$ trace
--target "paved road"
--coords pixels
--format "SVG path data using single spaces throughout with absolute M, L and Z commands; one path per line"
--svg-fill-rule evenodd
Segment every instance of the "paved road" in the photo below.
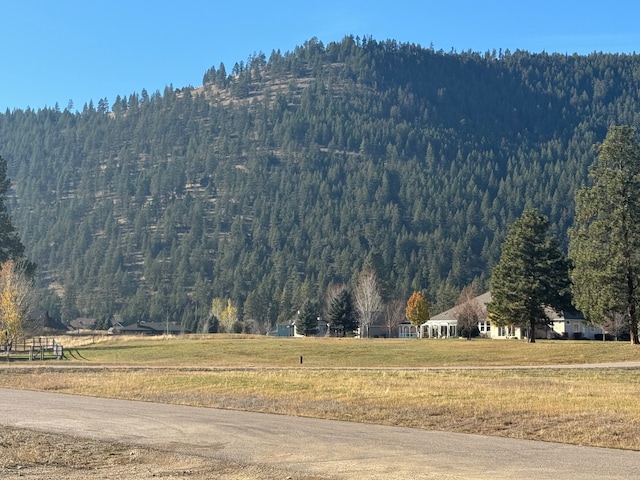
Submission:
M 111 441 L 127 442 L 244 463 L 276 466 L 294 475 L 303 473 L 342 479 L 553 479 L 577 480 L 640 479 L 640 452 L 635 452 L 440 432 L 275 415 L 77 396 L 61 394 L 0 389 L 0 424 Z

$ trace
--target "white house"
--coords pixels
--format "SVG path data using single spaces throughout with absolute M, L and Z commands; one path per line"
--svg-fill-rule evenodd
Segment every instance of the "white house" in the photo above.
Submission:
M 428 321 L 421 325 L 421 337 L 426 338 L 451 338 L 460 336 L 458 329 L 458 322 L 456 313 L 459 306 L 453 308 L 434 316 Z M 478 327 L 482 336 L 489 337 L 491 328 L 490 323 L 487 318 L 486 304 L 490 301 L 491 297 L 489 292 L 470 300 L 477 302 L 481 308 L 483 314 L 478 323 Z
M 548 313 L 553 322 L 552 327 L 553 331 L 562 338 L 575 339 L 588 339 L 592 340 L 596 338 L 596 335 L 603 335 L 603 329 L 599 326 L 588 323 L 584 318 L 581 312 L 575 311 L 567 311 L 560 314 L 554 311 L 550 311 L 555 315 Z
M 281 337 L 293 337 L 300 338 L 306 336 L 299 332 L 296 323 L 296 319 L 292 317 L 292 319 L 278 323 L 275 330 L 270 333 L 270 335 Z M 320 337 L 330 336 L 331 334 L 330 326 L 328 322 L 318 317 L 317 323 L 318 327 L 318 332 L 313 336 Z
M 547 314 L 553 323 L 551 327 L 542 327 L 536 330 L 536 338 L 594 339 L 598 335 L 602 335 L 603 331 L 601 327 L 589 324 L 581 313 L 576 311 L 566 311 L 558 312 L 548 307 Z M 481 336 L 491 338 L 506 339 L 510 338 L 521 339 L 527 338 L 528 330 L 514 326 L 492 326 L 488 318 L 486 306 L 492 299 L 489 291 L 471 300 L 478 303 L 483 313 L 478 322 L 478 328 Z M 450 338 L 459 336 L 457 325 L 456 306 L 433 317 L 428 321 L 420 326 L 421 336 L 425 338 Z

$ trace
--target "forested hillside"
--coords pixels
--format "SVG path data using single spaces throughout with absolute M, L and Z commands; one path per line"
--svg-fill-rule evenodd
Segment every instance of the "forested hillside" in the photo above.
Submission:
M 77 111 L 73 106 L 9 111 L 0 115 L 0 154 L 8 161 L 13 190 L 8 202 L 30 260 L 37 262 L 42 308 L 67 320 L 80 316 L 107 317 L 118 315 L 126 322 L 169 319 L 181 322 L 189 330 L 201 328 L 213 298 L 230 298 L 244 319 L 256 319 L 267 327 L 295 312 L 306 298 L 320 298 L 332 282 L 353 283 L 363 269 L 373 267 L 384 284 L 385 298 L 407 299 L 413 290 L 424 290 L 434 313 L 450 307 L 463 287 L 473 282 L 485 289 L 508 225 L 530 205 L 549 217 L 563 243 L 572 220 L 574 189 L 581 184 L 594 157 L 593 144 L 602 141 L 610 124 L 640 125 L 640 56 L 595 53 L 589 56 L 536 54 L 525 52 L 447 53 L 414 45 L 348 37 L 326 46 L 313 39 L 289 53 L 256 54 L 227 71 L 223 64 L 205 71 L 202 87 L 166 88 L 163 92 L 135 93 L 90 103 Z

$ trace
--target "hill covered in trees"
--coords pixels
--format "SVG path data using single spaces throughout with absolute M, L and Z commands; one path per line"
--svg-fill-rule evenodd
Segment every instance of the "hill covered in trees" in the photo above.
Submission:
M 291 316 L 307 298 L 320 298 L 333 282 L 353 284 L 363 269 L 374 268 L 382 282 L 385 299 L 407 299 L 413 290 L 425 291 L 435 313 L 450 307 L 465 284 L 486 288 L 508 226 L 528 205 L 549 216 L 556 234 L 566 246 L 566 229 L 572 224 L 574 190 L 585 181 L 595 150 L 611 124 L 639 125 L 640 56 L 596 53 L 587 56 L 512 52 L 445 52 L 410 44 L 349 37 L 326 46 L 313 39 L 289 53 L 254 54 L 228 71 L 223 64 L 205 71 L 201 88 L 167 86 L 163 92 L 141 92 L 87 104 L 77 112 L 72 106 L 8 111 L 0 115 L 0 154 L 7 160 L 13 187 L 8 203 L 30 260 L 37 263 L 41 307 L 68 320 L 78 316 L 109 317 L 118 314 L 124 322 L 174 319 L 189 329 L 202 328 L 213 298 L 229 298 L 242 317 L 268 326 Z

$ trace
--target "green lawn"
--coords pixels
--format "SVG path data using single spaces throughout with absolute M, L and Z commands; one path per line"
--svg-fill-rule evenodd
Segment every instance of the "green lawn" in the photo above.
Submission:
M 68 345 L 66 358 L 72 362 L 171 366 L 244 367 L 293 367 L 301 364 L 306 367 L 359 367 L 363 368 L 392 367 L 404 368 L 446 366 L 487 366 L 565 364 L 628 361 L 640 361 L 640 349 L 624 342 L 564 341 L 538 341 L 534 344 L 514 340 L 406 339 L 278 338 L 274 337 L 211 335 L 160 338 L 100 337 L 91 343 L 74 347 L 79 339 L 61 338 L 60 343 Z

